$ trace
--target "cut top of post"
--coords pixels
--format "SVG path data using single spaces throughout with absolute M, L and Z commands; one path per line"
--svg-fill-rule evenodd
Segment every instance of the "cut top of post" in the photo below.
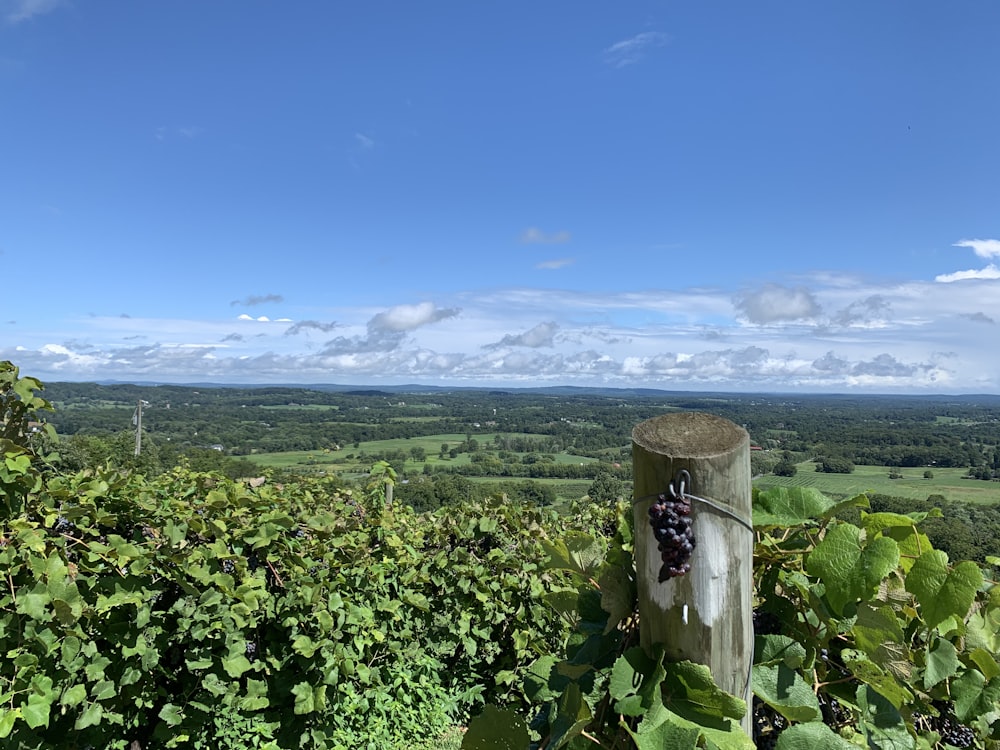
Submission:
M 750 438 L 745 430 L 726 419 L 713 415 L 694 412 L 676 412 L 647 420 L 635 426 L 632 433 L 633 442 L 651 453 L 686 458 L 710 458 L 731 453 Z

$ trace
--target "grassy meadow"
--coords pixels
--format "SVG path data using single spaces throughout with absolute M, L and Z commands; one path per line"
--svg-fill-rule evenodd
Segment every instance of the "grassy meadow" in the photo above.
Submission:
M 899 479 L 889 479 L 889 467 L 857 465 L 852 474 L 829 474 L 815 471 L 815 464 L 810 461 L 798 464 L 798 473 L 793 477 L 763 476 L 756 479 L 754 485 L 762 489 L 776 486 L 793 487 L 813 487 L 831 497 L 843 497 L 866 493 L 926 500 L 929 495 L 938 494 L 952 501 L 982 504 L 1000 504 L 1000 483 L 964 478 L 968 471 L 964 468 L 932 468 L 933 478 L 924 478 L 925 467 L 897 469 L 903 476 Z
M 402 451 L 408 454 L 413 447 L 420 447 L 425 451 L 426 459 L 419 461 L 408 459 L 404 467 L 407 472 L 422 472 L 424 465 L 455 467 L 468 466 L 471 462 L 471 453 L 462 453 L 453 458 L 447 455 L 441 457 L 441 446 L 445 445 L 450 449 L 466 442 L 465 433 L 445 433 L 427 436 L 362 442 L 356 447 L 352 444 L 320 450 L 259 453 L 245 457 L 263 468 L 290 469 L 298 471 L 335 473 L 346 478 L 356 478 L 366 473 L 372 462 L 369 458 L 361 459 L 362 455 L 368 456 L 383 455 L 392 451 Z M 552 486 L 560 500 L 576 499 L 586 494 L 590 481 L 555 478 L 537 478 L 532 481 Z M 562 453 L 552 454 L 555 464 L 578 464 L 594 462 L 595 458 Z M 494 432 L 474 435 L 481 449 L 494 450 Z M 518 477 L 467 477 L 474 481 L 518 481 Z M 525 437 L 538 440 L 540 436 L 518 433 L 504 433 L 508 436 Z M 513 452 L 523 457 L 525 453 Z

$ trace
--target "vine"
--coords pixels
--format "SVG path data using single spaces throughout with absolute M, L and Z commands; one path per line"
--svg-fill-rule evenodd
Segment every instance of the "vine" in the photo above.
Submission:
M 920 524 L 939 513 L 871 513 L 864 495 L 837 504 L 812 489 L 777 489 L 755 494 L 755 642 L 752 707 L 716 687 L 705 666 L 664 661 L 662 646 L 646 651 L 637 645 L 638 619 L 631 540 L 631 514 L 620 506 L 618 533 L 606 556 L 598 541 L 578 534 L 549 547 L 548 567 L 570 572 L 576 586 L 549 596 L 551 605 L 575 625 L 563 654 L 542 656 L 530 669 L 522 689 L 534 708 L 524 719 L 514 710 L 492 707 L 473 722 L 462 746 L 471 750 L 506 745 L 521 748 L 723 748 L 871 748 L 901 750 L 1000 746 L 1000 588 L 972 562 L 951 563 L 944 552 L 934 549 Z M 753 738 L 742 731 L 739 720 L 753 711 Z M 852 513 L 860 518 L 859 525 L 840 519 Z
M 346 489 L 336 480 L 242 482 L 179 468 L 151 479 L 109 468 L 62 475 L 49 470 L 32 449 L 26 427 L 47 404 L 36 393 L 41 385 L 3 368 L 5 417 L 20 426 L 6 429 L 0 480 L 5 506 L 0 518 L 0 683 L 0 746 L 12 748 L 299 748 L 410 748 L 439 737 L 487 700 L 519 706 L 518 685 L 536 657 L 560 646 L 570 626 L 542 602 L 546 594 L 560 587 L 560 575 L 543 569 L 543 540 L 564 533 L 568 523 L 553 512 L 496 500 L 424 514 L 385 500 L 392 468 L 376 464 L 368 488 Z M 593 515 L 584 511 L 573 522 L 592 529 Z

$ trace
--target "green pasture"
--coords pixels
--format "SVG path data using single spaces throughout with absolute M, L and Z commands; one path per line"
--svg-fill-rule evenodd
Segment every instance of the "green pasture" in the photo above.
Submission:
M 889 479 L 890 467 L 858 465 L 852 474 L 830 474 L 815 471 L 815 464 L 809 461 L 797 464 L 798 472 L 794 477 L 781 477 L 766 475 L 755 480 L 753 484 L 761 489 L 778 486 L 789 487 L 812 487 L 831 497 L 847 497 L 865 493 L 926 500 L 929 495 L 939 494 L 951 501 L 984 504 L 1000 504 L 1000 483 L 962 478 L 968 473 L 966 468 L 930 468 L 934 476 L 929 479 L 922 478 L 926 467 L 906 468 L 897 469 L 902 475 L 902 479 Z
M 320 470 L 339 473 L 352 472 L 371 461 L 363 461 L 359 458 L 362 453 L 373 456 L 401 450 L 408 454 L 413 447 L 422 447 L 427 455 L 424 461 L 407 460 L 405 467 L 407 471 L 421 471 L 425 463 L 433 466 L 441 464 L 453 467 L 464 466 L 471 463 L 470 453 L 462 453 L 454 458 L 440 456 L 441 446 L 446 445 L 450 449 L 466 442 L 466 433 L 446 433 L 427 436 L 361 442 L 358 447 L 348 443 L 319 450 L 257 453 L 245 457 L 263 468 L 299 469 Z M 555 464 L 578 464 L 594 462 L 594 458 L 562 453 L 553 454 Z M 477 441 L 481 449 L 495 451 L 494 440 L 498 432 L 473 433 L 472 438 Z M 507 436 L 539 439 L 539 436 L 526 433 L 500 433 Z

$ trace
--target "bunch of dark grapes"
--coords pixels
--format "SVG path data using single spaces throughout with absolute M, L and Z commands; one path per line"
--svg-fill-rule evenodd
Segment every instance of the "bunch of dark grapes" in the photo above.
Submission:
M 777 616 L 770 612 L 765 611 L 758 608 L 753 610 L 753 626 L 755 635 L 772 635 L 781 633 L 781 621 Z
M 818 698 L 824 723 L 828 726 L 837 731 L 842 727 L 849 725 L 853 722 L 853 713 L 848 709 L 835 698 L 825 693 L 819 693 Z
M 976 737 L 974 732 L 970 727 L 956 722 L 952 722 L 948 729 L 942 733 L 942 740 L 946 743 L 959 748 L 969 748 L 974 746 Z
M 659 581 L 663 582 L 671 578 L 684 575 L 690 570 L 689 558 L 695 546 L 695 539 L 692 528 L 691 509 L 690 501 L 683 496 L 675 496 L 660 495 L 649 508 L 650 522 L 657 542 L 663 564 L 659 575 Z
M 234 561 L 230 559 L 226 559 L 221 562 L 221 567 L 222 571 L 226 574 L 231 575 L 235 572 L 236 568 Z
M 942 743 L 959 748 L 969 748 L 976 745 L 976 734 L 971 728 L 959 722 L 953 713 L 951 704 L 943 702 L 935 702 L 935 708 L 939 710 L 939 715 L 935 717 L 929 717 L 913 715 L 922 725 L 940 734 Z
M 752 724 L 753 740 L 757 750 L 773 750 L 781 733 L 787 728 L 788 724 L 787 720 L 765 703 L 754 697 L 753 702 Z

